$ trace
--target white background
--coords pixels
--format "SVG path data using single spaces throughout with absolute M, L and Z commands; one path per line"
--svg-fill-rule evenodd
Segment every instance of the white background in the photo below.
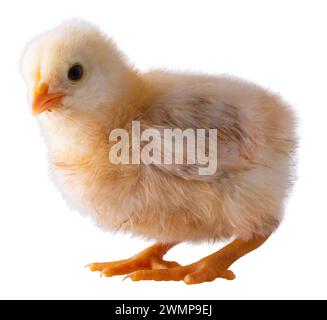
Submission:
M 327 298 L 326 252 L 327 236 L 326 176 L 327 100 L 326 96 L 327 56 L 326 35 L 327 25 L 325 1 L 168 1 L 44 1 L 1 1 L 0 10 L 0 151 L 0 298 L 30 298 L 151 299 L 180 298 L 184 299 L 277 298 Z M 279 92 L 293 105 L 299 116 L 299 133 L 300 137 L 298 181 L 287 207 L 285 220 L 277 232 L 263 247 L 240 260 L 232 268 L 238 278 L 231 282 L 223 280 L 188 287 L 182 282 L 141 282 L 121 281 L 121 277 L 104 279 L 82 267 L 89 262 L 100 260 L 108 261 L 128 257 L 150 244 L 130 236 L 106 234 L 99 230 L 89 221 L 67 206 L 49 179 L 45 144 L 41 138 L 37 124 L 26 101 L 26 89 L 19 72 L 19 59 L 25 43 L 36 34 L 54 26 L 63 20 L 71 17 L 81 17 L 96 23 L 113 37 L 132 62 L 142 70 L 154 67 L 234 74 L 251 80 Z M 183 263 L 192 262 L 216 250 L 220 245 L 204 245 L 194 246 L 183 244 L 171 251 L 167 257 Z

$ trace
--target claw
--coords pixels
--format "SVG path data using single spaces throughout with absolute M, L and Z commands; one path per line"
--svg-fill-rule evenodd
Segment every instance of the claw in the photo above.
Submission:
M 130 280 L 133 273 L 131 273 L 126 275 L 122 278 L 122 281 L 124 281 L 129 278 Z

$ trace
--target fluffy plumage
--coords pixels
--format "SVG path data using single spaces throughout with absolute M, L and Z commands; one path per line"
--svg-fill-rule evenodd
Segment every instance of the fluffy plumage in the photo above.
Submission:
M 38 120 L 48 143 L 52 175 L 67 200 L 84 213 L 92 216 L 102 228 L 117 231 L 122 231 L 167 243 L 186 241 L 214 240 L 235 237 L 246 240 L 256 236 L 267 236 L 278 226 L 283 214 L 283 203 L 291 183 L 291 173 L 292 157 L 296 143 L 294 132 L 294 116 L 289 107 L 278 96 L 251 83 L 230 77 L 167 72 L 159 70 L 142 73 L 138 72 L 127 63 L 111 40 L 90 24 L 83 22 L 68 22 L 36 38 L 27 46 L 22 63 L 22 70 L 30 92 L 35 84 L 36 73 L 40 72 L 42 80 L 49 85 L 49 92 L 63 92 L 67 94 L 62 101 L 62 107 L 40 114 Z M 218 170 L 214 176 L 199 176 L 192 165 L 118 165 L 110 163 L 108 156 L 110 145 L 108 138 L 110 130 L 117 128 L 129 128 L 133 119 L 140 119 L 143 128 L 218 128 Z M 86 76 L 79 84 L 71 84 L 66 78 L 67 68 L 77 61 L 85 66 Z

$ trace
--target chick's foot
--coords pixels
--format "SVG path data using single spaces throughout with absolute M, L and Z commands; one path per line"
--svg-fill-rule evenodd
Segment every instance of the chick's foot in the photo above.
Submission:
M 236 260 L 259 247 L 266 241 L 267 237 L 258 237 L 254 236 L 252 240 L 246 241 L 239 239 L 235 240 L 217 252 L 206 257 L 192 264 L 184 266 L 180 266 L 167 269 L 157 270 L 142 270 L 136 271 L 127 276 L 134 281 L 146 280 L 165 281 L 176 281 L 183 280 L 187 284 L 196 284 L 204 282 L 209 282 L 214 280 L 217 278 L 223 278 L 229 280 L 235 279 L 235 275 L 229 268 Z
M 233 272 L 225 268 L 221 268 L 218 264 L 218 267 L 213 260 L 207 257 L 195 263 L 189 265 L 176 267 L 167 269 L 155 270 L 140 270 L 132 273 L 128 276 L 131 280 L 136 281 L 144 280 L 165 281 L 177 281 L 184 280 L 185 283 L 190 284 L 202 283 L 203 282 L 212 281 L 218 278 L 223 278 L 228 280 L 232 280 L 236 277 Z
M 89 269 L 92 271 L 100 271 L 103 276 L 109 277 L 117 275 L 123 275 L 140 270 L 152 270 L 172 268 L 181 266 L 176 262 L 172 261 L 167 261 L 163 260 L 163 256 L 176 244 L 155 244 L 150 247 L 139 253 L 131 258 L 112 262 L 92 263 L 88 265 Z

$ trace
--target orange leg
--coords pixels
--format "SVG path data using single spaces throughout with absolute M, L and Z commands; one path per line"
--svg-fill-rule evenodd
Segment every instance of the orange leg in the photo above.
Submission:
M 185 283 L 190 284 L 195 284 L 210 281 L 212 281 L 217 278 L 224 278 L 228 280 L 233 280 L 235 277 L 234 273 L 228 269 L 234 262 L 243 256 L 259 247 L 266 241 L 268 237 L 254 237 L 248 241 L 237 239 L 217 252 L 206 257 L 192 264 L 185 266 L 181 266 L 160 270 L 142 270 L 136 271 L 127 276 L 134 281 L 146 280 L 165 281 L 173 280 L 174 281 L 184 280 Z
M 110 262 L 96 263 L 92 263 L 88 265 L 91 271 L 100 271 L 103 275 L 108 277 L 116 275 L 121 275 L 128 274 L 135 271 L 140 270 L 149 270 L 172 268 L 181 266 L 176 262 L 163 260 L 163 256 L 177 243 L 167 244 L 159 244 L 155 244 L 134 256 L 128 259 L 118 261 Z

